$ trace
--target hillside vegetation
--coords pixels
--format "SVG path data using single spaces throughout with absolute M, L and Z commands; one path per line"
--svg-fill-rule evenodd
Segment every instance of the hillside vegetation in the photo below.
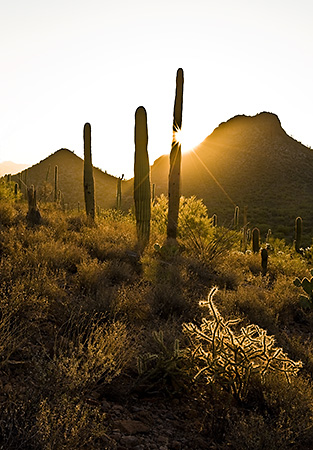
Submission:
M 266 274 L 262 275 L 260 253 L 241 252 L 241 233 L 221 226 L 213 227 L 205 204 L 195 198 L 181 198 L 178 235 L 179 247 L 165 245 L 167 200 L 161 195 L 152 206 L 150 243 L 142 254 L 137 253 L 136 225 L 132 214 L 110 209 L 101 212 L 94 224 L 87 220 L 83 212 L 64 212 L 56 205 L 40 202 L 41 224 L 36 226 L 26 225 L 26 204 L 10 195 L 10 188 L 2 182 L 0 204 L 0 446 L 4 449 L 158 449 L 308 449 L 313 447 L 313 347 L 312 342 L 313 310 L 303 307 L 298 297 L 305 292 L 294 284 L 295 278 L 311 277 L 311 250 L 302 256 L 281 240 L 271 238 L 268 248 L 269 258 Z

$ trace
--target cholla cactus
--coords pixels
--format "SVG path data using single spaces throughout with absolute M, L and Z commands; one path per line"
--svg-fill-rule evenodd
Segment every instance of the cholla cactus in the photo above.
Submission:
M 267 336 L 267 331 L 254 324 L 242 328 L 237 333 L 232 330 L 233 325 L 238 325 L 240 319 L 225 321 L 213 302 L 213 298 L 218 289 L 216 287 L 211 290 L 207 301 L 199 303 L 203 306 L 208 307 L 211 319 L 203 318 L 200 328 L 193 323 L 183 324 L 183 330 L 191 342 L 191 350 L 194 360 L 196 371 L 195 379 L 201 376 L 205 378 L 208 383 L 217 383 L 225 389 L 230 391 L 235 398 L 240 401 L 244 400 L 249 390 L 249 386 L 252 374 L 259 376 L 261 381 L 270 372 L 283 373 L 289 383 L 292 376 L 296 376 L 302 365 L 301 361 L 295 362 L 286 355 L 281 348 L 276 347 L 274 336 Z

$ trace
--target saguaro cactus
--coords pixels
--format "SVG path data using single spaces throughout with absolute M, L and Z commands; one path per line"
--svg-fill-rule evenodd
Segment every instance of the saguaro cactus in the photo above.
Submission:
M 268 258 L 268 252 L 266 248 L 262 248 L 261 253 L 261 261 L 262 271 L 262 275 L 265 276 L 267 272 Z
M 36 196 L 36 191 L 33 185 L 32 185 L 27 189 L 28 209 L 27 215 L 26 217 L 28 224 L 32 226 L 34 225 L 38 225 L 41 221 L 41 216 L 39 211 L 37 207 Z
M 57 203 L 59 199 L 59 191 L 58 174 L 58 168 L 57 164 L 54 168 L 54 202 Z
M 183 99 L 183 90 L 184 76 L 183 71 L 180 67 L 177 72 L 176 81 L 176 89 L 173 119 L 173 137 L 170 158 L 169 183 L 168 184 L 168 196 L 169 200 L 168 213 L 167 238 L 170 239 L 176 239 L 177 235 L 177 230 L 180 196 L 180 182 L 181 160 L 181 143 L 176 140 L 176 133 L 181 129 L 182 123 Z
M 91 127 L 89 123 L 84 124 L 84 189 L 85 207 L 87 216 L 93 220 L 95 219 L 95 207 L 94 186 L 93 169 L 91 155 Z
M 117 180 L 117 186 L 116 203 L 116 207 L 118 211 L 121 207 L 121 196 L 122 198 L 121 189 L 121 183 L 124 177 L 124 175 L 123 173 L 121 178 L 120 176 Z
M 254 253 L 258 253 L 260 249 L 260 231 L 256 226 L 252 231 L 252 245 L 253 251 Z
M 300 247 L 301 249 L 302 231 L 302 219 L 301 217 L 297 217 L 295 221 L 295 239 L 294 244 L 295 242 L 295 248 L 296 252 L 301 253 Z
M 151 200 L 150 173 L 149 159 L 147 149 L 148 141 L 147 118 L 146 111 L 144 107 L 141 106 L 137 108 L 135 115 L 135 146 L 134 169 L 134 198 L 137 234 L 139 245 L 143 249 L 148 242 L 150 234 Z

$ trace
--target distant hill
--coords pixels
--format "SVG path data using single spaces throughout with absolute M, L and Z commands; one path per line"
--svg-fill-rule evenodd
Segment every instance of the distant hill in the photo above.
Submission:
M 15 174 L 23 170 L 29 166 L 26 164 L 18 164 L 10 161 L 6 161 L 1 163 L 0 164 L 0 177 L 1 177 L 7 174 Z
M 254 116 L 237 116 L 220 125 L 198 146 L 191 152 L 182 155 L 182 195 L 189 196 L 194 195 L 204 200 L 210 215 L 217 214 L 219 224 L 229 224 L 232 219 L 235 205 L 240 206 L 241 218 L 244 206 L 247 206 L 248 218 L 251 227 L 259 225 L 263 237 L 269 227 L 277 237 L 286 237 L 289 241 L 293 239 L 295 218 L 299 215 L 303 218 L 303 223 L 306 245 L 310 245 L 313 234 L 313 151 L 287 135 L 276 115 L 264 112 Z M 169 160 L 168 156 L 161 156 L 152 167 L 152 181 L 156 186 L 156 195 L 167 192 Z
M 84 208 L 83 173 L 83 160 L 77 156 L 72 151 L 65 149 L 60 149 L 37 164 L 13 176 L 12 179 L 16 181 L 22 179 L 28 186 L 32 184 L 37 188 L 37 197 L 42 200 L 53 201 L 54 179 L 54 172 L 55 166 L 58 166 L 59 189 L 65 202 L 71 210 L 77 208 L 79 202 L 82 208 Z M 95 189 L 97 206 L 104 208 L 111 208 L 116 206 L 116 200 L 117 178 L 101 171 L 100 169 L 94 168 Z M 123 195 L 122 204 L 123 208 L 129 208 L 132 203 L 132 193 L 131 191 L 132 181 L 122 181 L 122 188 Z
M 250 227 L 259 226 L 263 238 L 270 227 L 275 237 L 286 238 L 289 243 L 293 240 L 295 218 L 301 215 L 303 222 L 304 245 L 310 245 L 313 237 L 313 151 L 287 135 L 275 114 L 264 112 L 253 116 L 237 116 L 221 124 L 198 146 L 192 151 L 183 155 L 182 162 L 182 195 L 189 197 L 193 195 L 203 200 L 207 207 L 209 215 L 218 214 L 218 224 L 230 225 L 235 206 L 239 205 L 241 224 L 245 205 Z M 67 149 L 60 149 L 39 163 L 27 169 L 27 185 L 34 184 L 37 188 L 37 193 L 43 198 L 54 187 L 54 168 L 57 164 L 59 170 L 59 186 L 65 202 L 72 208 L 77 208 L 78 202 L 84 206 L 83 179 L 83 160 Z M 115 208 L 117 178 L 103 172 L 99 169 L 95 169 L 96 203 L 102 208 Z M 168 187 L 169 155 L 157 159 L 151 167 L 151 180 L 155 185 L 157 197 L 162 193 L 167 195 Z M 122 208 L 127 210 L 133 203 L 133 180 L 122 181 Z M 25 170 L 12 178 L 16 180 L 25 178 Z

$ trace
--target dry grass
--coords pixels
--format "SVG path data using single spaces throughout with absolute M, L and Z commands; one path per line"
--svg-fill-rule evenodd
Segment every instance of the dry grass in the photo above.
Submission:
M 199 219 L 195 222 L 196 232 L 190 231 L 190 220 L 180 231 L 181 236 L 189 236 L 188 244 L 175 253 L 165 246 L 164 223 L 164 203 L 155 217 L 149 245 L 141 256 L 136 253 L 136 228 L 131 216 L 109 211 L 97 219 L 94 225 L 87 222 L 83 214 L 63 212 L 48 205 L 41 205 L 42 225 L 32 228 L 27 227 L 25 204 L 13 202 L 0 203 L 0 383 L 5 393 L 0 396 L 0 447 L 8 449 L 60 449 L 105 448 L 106 417 L 100 406 L 91 406 L 87 400 L 92 394 L 104 399 L 108 388 L 126 374 L 130 385 L 145 391 L 152 378 L 141 385 L 135 369 L 137 358 L 150 353 L 157 356 L 149 360 L 148 369 L 159 376 L 162 382 L 157 385 L 160 394 L 179 392 L 188 403 L 188 394 L 205 406 L 206 416 L 202 421 L 206 436 L 220 448 L 309 448 L 313 440 L 311 424 L 313 412 L 313 394 L 311 383 L 313 372 L 313 346 L 311 342 L 313 311 L 303 311 L 298 300 L 299 292 L 293 284 L 294 278 L 308 276 L 311 262 L 298 255 L 281 241 L 273 241 L 266 276 L 261 276 L 261 256 L 238 251 L 240 235 L 232 235 L 238 242 L 215 240 L 213 244 L 219 246 L 213 259 L 206 252 L 215 233 L 212 229 L 205 238 L 203 233 L 210 225 L 198 203 Z M 190 360 L 181 357 L 189 345 L 182 331 L 182 323 L 190 322 L 199 327 L 206 313 L 198 306 L 215 284 L 220 288 L 216 296 L 216 306 L 225 319 L 240 318 L 242 326 L 257 325 L 275 337 L 277 345 L 294 361 L 303 360 L 303 370 L 288 388 L 280 377 L 269 377 L 261 386 L 253 376 L 243 408 L 226 389 L 216 384 L 208 386 L 200 380 L 194 381 Z M 192 216 L 193 203 L 189 201 L 185 206 L 186 217 Z M 158 343 L 152 336 L 152 331 L 157 331 Z M 154 362 L 158 364 L 155 373 Z

